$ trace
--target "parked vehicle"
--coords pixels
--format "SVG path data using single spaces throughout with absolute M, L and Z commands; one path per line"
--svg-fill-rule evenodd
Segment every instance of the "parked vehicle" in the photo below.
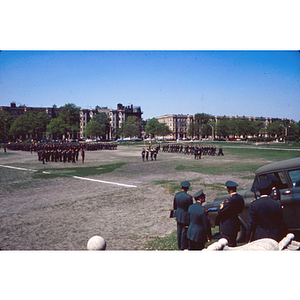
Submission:
M 255 172 L 255 177 L 251 189 L 236 192 L 243 196 L 245 203 L 244 211 L 239 215 L 240 225 L 240 231 L 237 238 L 238 243 L 244 241 L 246 232 L 248 213 L 249 206 L 252 200 L 260 198 L 260 194 L 256 187 L 258 182 L 265 180 L 268 174 L 273 175 L 279 179 L 277 186 L 279 188 L 281 196 L 281 203 L 283 207 L 283 217 L 289 231 L 299 236 L 300 232 L 300 158 L 291 159 L 269 164 L 259 168 Z M 223 201 L 228 198 L 228 193 L 227 195 L 217 196 L 213 202 L 204 205 L 208 212 L 208 217 L 212 227 L 219 225 L 219 220 L 217 210 Z

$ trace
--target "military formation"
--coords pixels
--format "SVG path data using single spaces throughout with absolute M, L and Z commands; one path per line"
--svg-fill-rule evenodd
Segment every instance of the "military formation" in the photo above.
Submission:
M 205 247 L 205 243 L 210 241 L 212 238 L 210 223 L 208 219 L 208 212 L 202 205 L 205 201 L 205 195 L 202 189 L 192 196 L 187 193 L 190 186 L 190 182 L 184 180 L 181 184 L 181 191 L 175 194 L 172 211 L 170 217 L 175 217 L 177 224 L 177 245 L 179 250 L 201 250 Z M 283 211 L 278 193 L 280 191 L 274 191 L 274 183 L 271 178 L 267 178 L 256 184 L 261 196 L 257 199 L 253 200 L 249 208 L 246 235 L 246 241 L 247 243 L 264 238 L 270 238 L 279 242 L 287 233 L 287 227 L 283 219 Z M 227 239 L 229 247 L 237 247 L 236 241 L 237 235 L 240 229 L 239 214 L 244 210 L 244 198 L 236 192 L 238 184 L 232 181 L 225 182 L 229 195 L 227 199 L 221 203 L 218 209 L 219 227 L 221 237 Z M 195 201 L 193 204 L 193 197 Z
M 64 163 L 69 162 L 76 163 L 79 159 L 79 153 L 81 156 L 81 160 L 84 164 L 85 155 L 85 151 L 110 150 L 117 150 L 117 143 L 80 143 L 58 142 L 60 143 L 52 142 L 46 142 L 44 143 L 33 143 L 29 144 L 17 143 L 9 143 L 7 146 L 8 149 L 13 150 L 18 150 L 34 152 L 38 154 L 38 160 L 44 164 L 47 162 L 62 162 Z
M 218 152 L 217 151 L 216 146 L 209 145 L 211 146 L 196 145 L 190 144 L 192 145 L 185 144 L 187 145 L 177 144 L 165 144 L 163 145 L 162 146 L 162 152 L 167 153 L 182 153 L 186 155 L 194 155 L 195 160 L 196 159 L 201 159 L 201 156 L 209 156 L 207 155 L 214 156 L 224 156 L 222 146 L 219 147 Z

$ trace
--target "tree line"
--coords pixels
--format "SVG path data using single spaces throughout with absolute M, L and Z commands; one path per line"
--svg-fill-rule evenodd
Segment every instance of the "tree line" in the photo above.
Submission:
M 195 116 L 193 121 L 188 128 L 188 136 L 192 137 L 203 138 L 214 135 L 220 138 L 226 138 L 233 137 L 246 138 L 251 135 L 255 139 L 265 138 L 266 135 L 271 139 L 275 137 L 285 137 L 291 140 L 299 140 L 300 122 L 296 123 L 291 123 L 287 120 L 278 120 L 270 124 L 266 127 L 263 121 L 257 121 L 245 119 L 240 119 L 236 118 L 228 119 L 225 116 L 217 122 L 211 121 L 212 117 L 211 115 L 203 113 L 197 113 Z
M 78 131 L 80 130 L 80 107 L 70 103 L 61 107 L 59 115 L 55 118 L 51 118 L 44 112 L 29 111 L 15 119 L 12 115 L 5 111 L 0 111 L 0 140 L 5 140 L 21 137 L 23 141 L 28 137 L 40 140 L 50 136 L 54 139 L 71 138 L 77 138 Z M 187 131 L 187 136 L 191 138 L 203 138 L 211 136 L 223 138 L 236 137 L 241 137 L 246 138 L 250 136 L 257 138 L 268 136 L 271 138 L 278 137 L 285 137 L 289 140 L 299 140 L 300 122 L 296 123 L 289 123 L 288 120 L 278 120 L 272 123 L 266 128 L 263 121 L 254 121 L 236 118 L 228 119 L 224 117 L 217 122 L 211 121 L 213 116 L 203 113 L 196 113 L 194 118 Z M 143 131 L 147 135 L 163 137 L 168 136 L 173 133 L 165 123 L 160 123 L 155 117 L 146 122 L 135 116 L 129 116 L 126 121 L 122 123 L 115 133 L 117 137 L 139 137 Z M 111 130 L 110 125 L 110 120 L 104 111 L 94 115 L 91 121 L 85 126 L 84 135 L 90 138 L 100 138 L 105 139 Z

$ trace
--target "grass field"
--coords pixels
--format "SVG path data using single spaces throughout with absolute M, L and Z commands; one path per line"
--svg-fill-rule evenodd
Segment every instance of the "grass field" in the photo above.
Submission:
M 227 180 L 235 180 L 239 185 L 239 189 L 249 188 L 254 177 L 253 172 L 259 167 L 269 163 L 300 156 L 299 148 L 280 144 L 260 145 L 231 142 L 215 143 L 217 147 L 222 144 L 225 156 L 221 157 L 204 156 L 201 160 L 195 160 L 193 156 L 181 154 L 159 152 L 157 161 L 142 162 L 141 155 L 142 143 L 128 143 L 119 145 L 117 150 L 87 151 L 85 163 L 71 163 L 49 162 L 44 165 L 38 161 L 35 153 L 16 151 L 0 152 L 0 191 L 1 195 L 0 210 L 0 249 L 7 250 L 84 250 L 89 238 L 95 235 L 102 235 L 107 240 L 107 250 L 176 250 L 176 221 L 169 218 L 169 212 L 172 207 L 174 194 L 180 189 L 180 182 L 188 179 L 191 183 L 190 195 L 202 188 L 207 196 L 207 202 L 213 201 L 216 195 L 227 193 L 224 184 Z M 126 183 L 129 187 L 118 185 Z M 81 180 L 86 178 L 92 181 Z

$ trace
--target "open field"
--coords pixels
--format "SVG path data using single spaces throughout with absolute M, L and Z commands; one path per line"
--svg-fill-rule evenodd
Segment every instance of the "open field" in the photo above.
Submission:
M 299 149 L 287 149 L 280 146 L 279 150 L 273 147 L 229 143 L 223 145 L 225 157 L 205 156 L 200 160 L 195 160 L 193 156 L 181 154 L 159 152 L 157 161 L 143 162 L 140 154 L 143 144 L 119 145 L 117 150 L 87 151 L 84 165 L 79 161 L 75 163 L 49 162 L 44 165 L 38 161 L 36 153 L 17 151 L 0 152 L 0 250 L 85 250 L 88 239 L 95 235 L 101 235 L 107 242 L 107 250 L 145 250 L 148 241 L 171 234 L 176 228 L 176 221 L 169 218 L 169 211 L 172 207 L 174 193 L 179 190 L 180 181 L 187 180 L 191 182 L 191 194 L 203 188 L 207 196 L 207 201 L 212 201 L 216 195 L 227 193 L 224 184 L 227 180 L 235 180 L 241 189 L 250 187 L 253 179 L 253 172 L 259 167 L 271 162 L 300 156 Z M 7 168 L 8 166 L 20 169 Z

